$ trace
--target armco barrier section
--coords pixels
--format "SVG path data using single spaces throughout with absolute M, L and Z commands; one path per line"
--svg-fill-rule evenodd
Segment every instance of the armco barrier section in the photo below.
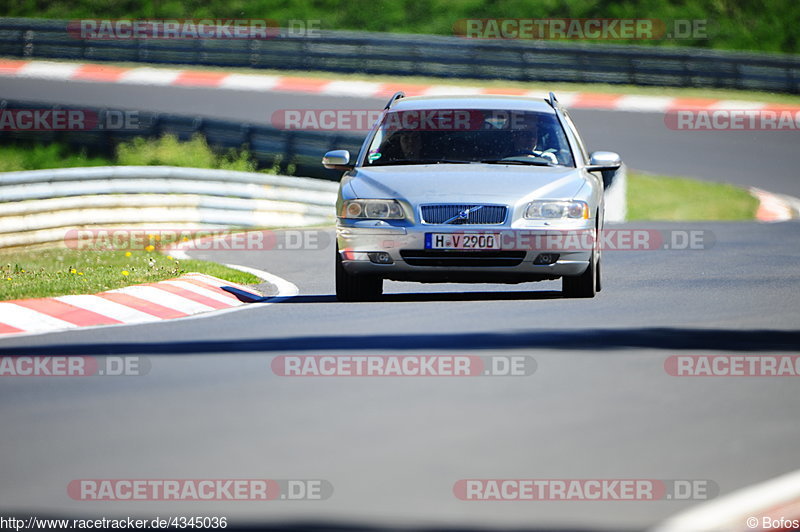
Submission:
M 166 228 L 293 227 L 329 223 L 333 220 L 337 184 L 326 180 L 232 171 L 158 166 L 145 166 L 76 168 L 0 173 L 0 248 L 45 243 L 63 240 L 68 230 L 77 227 L 129 227 Z
M 79 33 L 68 31 L 69 21 L 13 18 L 1 18 L 0 23 L 0 55 L 28 58 L 56 58 L 86 61 L 115 61 L 336 72 L 428 76 L 447 78 L 505 79 L 523 81 L 597 83 L 683 87 L 710 87 L 800 93 L 800 55 L 751 53 L 690 48 L 545 41 L 468 39 L 454 36 L 415 35 L 337 31 L 321 31 L 312 35 L 265 39 L 82 39 Z

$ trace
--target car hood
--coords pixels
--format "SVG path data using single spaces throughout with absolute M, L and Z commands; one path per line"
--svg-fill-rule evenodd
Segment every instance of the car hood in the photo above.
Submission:
M 580 170 L 572 168 L 486 164 L 437 164 L 431 165 L 397 166 L 374 168 L 358 168 L 355 176 L 349 179 L 349 184 L 357 198 L 403 199 L 411 203 L 436 202 L 487 202 L 514 203 L 538 198 L 567 199 L 574 197 L 586 181 Z

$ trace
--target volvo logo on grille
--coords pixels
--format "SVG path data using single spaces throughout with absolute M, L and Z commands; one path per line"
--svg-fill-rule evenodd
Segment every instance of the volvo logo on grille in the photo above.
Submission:
M 470 207 L 461 211 L 455 216 L 449 219 L 444 222 L 446 224 L 461 222 L 468 220 L 470 213 L 475 212 L 483 208 L 481 204 L 480 206 L 476 206 Z

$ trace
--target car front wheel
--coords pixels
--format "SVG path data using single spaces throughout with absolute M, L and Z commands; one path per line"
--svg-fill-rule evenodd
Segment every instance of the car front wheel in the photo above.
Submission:
M 584 273 L 578 276 L 564 276 L 562 279 L 562 293 L 564 297 L 573 298 L 593 298 L 598 290 L 600 283 L 600 264 L 599 259 L 595 260 L 595 251 L 593 251 L 587 268 Z
M 346 271 L 342 263 L 341 256 L 337 247 L 336 254 L 335 279 L 337 300 L 344 302 L 371 301 L 377 300 L 381 296 L 382 292 L 383 279 L 375 276 L 362 276 L 350 274 Z

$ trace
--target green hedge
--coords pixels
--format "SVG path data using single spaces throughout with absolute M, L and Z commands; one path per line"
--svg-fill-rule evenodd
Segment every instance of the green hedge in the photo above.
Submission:
M 257 170 L 255 161 L 249 151 L 245 149 L 218 153 L 210 147 L 203 136 L 197 135 L 188 141 L 180 141 L 173 135 L 166 135 L 151 139 L 138 137 L 117 146 L 113 157 L 89 156 L 85 151 L 63 143 L 54 142 L 49 144 L 23 143 L 0 145 L 0 172 L 57 168 L 117 165 L 140 166 L 152 166 L 161 165 L 185 167 L 221 169 L 250 172 Z M 263 173 L 277 174 L 280 165 L 276 163 L 272 168 L 260 169 Z M 294 173 L 294 167 L 290 164 L 286 172 Z
M 292 19 L 320 20 L 322 29 L 340 29 L 410 33 L 452 34 L 454 23 L 460 19 L 504 17 L 521 18 L 648 18 L 669 21 L 677 19 L 705 19 L 709 21 L 708 39 L 648 41 L 635 41 L 640 44 L 679 45 L 715 48 L 800 53 L 800 3 L 796 0 L 693 0 L 470 0 L 151 0 L 16 0 L 0 6 L 0 14 L 7 16 L 69 19 L 82 18 L 264 18 L 276 20 L 283 24 Z

